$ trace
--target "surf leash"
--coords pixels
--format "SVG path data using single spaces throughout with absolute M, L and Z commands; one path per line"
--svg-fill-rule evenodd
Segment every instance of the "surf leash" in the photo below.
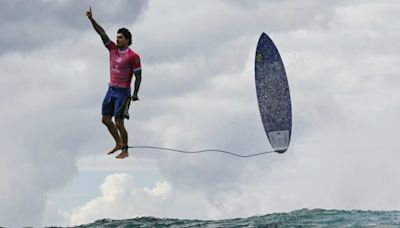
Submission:
M 181 150 L 169 148 L 162 147 L 148 146 L 128 146 L 128 148 L 137 149 L 154 149 L 168 151 L 176 152 L 181 153 L 190 154 L 194 154 L 210 152 L 214 152 L 223 153 L 234 156 L 238 157 L 245 158 L 253 157 L 261 155 L 273 153 L 278 153 L 275 151 L 266 151 L 252 154 L 244 155 L 239 154 L 228 151 L 215 149 L 200 150 L 196 151 L 191 151 Z

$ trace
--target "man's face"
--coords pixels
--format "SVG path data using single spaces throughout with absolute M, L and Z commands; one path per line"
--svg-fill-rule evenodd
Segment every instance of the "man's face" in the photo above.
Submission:
M 123 48 L 128 46 L 128 41 L 124 36 L 122 33 L 118 33 L 116 37 L 117 46 L 120 48 Z

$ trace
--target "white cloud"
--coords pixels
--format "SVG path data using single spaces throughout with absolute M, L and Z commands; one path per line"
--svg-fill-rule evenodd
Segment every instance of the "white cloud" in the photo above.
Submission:
M 154 197 L 158 197 L 165 200 L 166 199 L 167 199 L 169 192 L 170 194 L 171 188 L 171 187 L 169 183 L 164 181 L 165 182 L 157 182 L 155 187 L 152 189 L 146 188 L 143 190 L 149 194 L 147 195 Z
M 169 183 L 165 181 L 161 182 L 157 182 L 153 188 L 147 188 L 140 189 L 136 187 L 132 176 L 125 173 L 118 173 L 107 176 L 104 182 L 101 186 L 101 196 L 98 197 L 88 202 L 84 205 L 74 209 L 70 212 L 64 212 L 64 214 L 69 214 L 68 218 L 68 225 L 74 225 L 92 222 L 98 219 L 105 218 L 119 219 L 130 218 L 147 213 L 148 208 L 154 209 L 153 207 L 158 205 L 158 202 L 167 200 L 172 189 Z

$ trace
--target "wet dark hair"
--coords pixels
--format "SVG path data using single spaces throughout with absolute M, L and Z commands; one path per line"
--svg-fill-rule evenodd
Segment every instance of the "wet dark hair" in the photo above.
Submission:
M 128 44 L 129 47 L 132 43 L 132 36 L 129 30 L 125 28 L 121 28 L 116 32 L 119 33 L 123 34 L 123 36 L 127 39 L 129 39 Z

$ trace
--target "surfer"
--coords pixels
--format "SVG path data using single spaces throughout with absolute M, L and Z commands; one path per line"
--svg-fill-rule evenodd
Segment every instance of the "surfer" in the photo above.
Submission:
M 129 156 L 128 149 L 128 134 L 124 124 L 124 118 L 129 119 L 128 109 L 131 101 L 139 101 L 138 94 L 141 82 L 141 67 L 139 55 L 129 48 L 132 42 L 132 36 L 128 29 L 124 28 L 120 28 L 117 32 L 116 43 L 110 40 L 105 31 L 94 19 L 91 8 L 86 13 L 86 15 L 91 22 L 95 30 L 100 36 L 105 46 L 109 51 L 110 65 L 110 78 L 108 90 L 103 101 L 102 108 L 102 122 L 106 125 L 116 144 L 114 148 L 108 152 L 109 155 L 121 150 L 123 151 L 115 158 L 123 159 Z M 135 81 L 133 93 L 131 97 L 131 82 L 133 74 L 135 75 Z M 115 122 L 113 122 L 112 117 L 114 117 Z

